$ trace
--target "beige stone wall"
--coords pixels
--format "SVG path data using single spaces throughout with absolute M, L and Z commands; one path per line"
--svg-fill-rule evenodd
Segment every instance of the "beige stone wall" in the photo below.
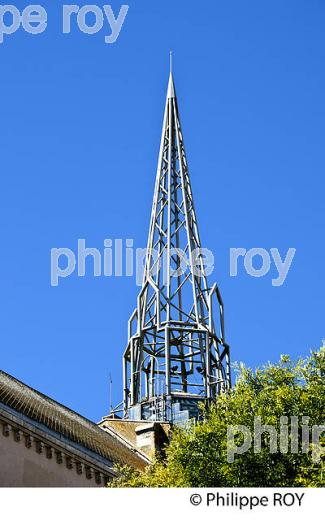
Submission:
M 8 428 L 5 424 L 0 422 L 0 487 L 97 487 L 105 485 L 104 475 L 99 476 L 95 469 L 80 459 L 77 467 L 76 458 L 70 457 L 68 451 L 60 451 L 41 442 L 39 438 L 27 437 L 24 432 L 17 432 L 13 427 Z
M 106 417 L 98 424 L 104 429 L 111 429 L 131 442 L 131 444 L 135 447 L 151 460 L 169 443 L 171 431 L 171 424 L 166 422 L 136 421 Z

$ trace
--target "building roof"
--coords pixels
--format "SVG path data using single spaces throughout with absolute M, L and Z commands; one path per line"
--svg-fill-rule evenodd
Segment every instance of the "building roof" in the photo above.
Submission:
M 26 385 L 20 381 L 0 370 L 0 402 L 21 414 L 53 431 L 114 463 L 122 464 L 126 464 L 140 469 L 144 469 L 148 463 L 146 456 L 134 448 L 128 440 L 123 440 L 111 434 L 104 431 L 96 424 L 43 394 Z
M 132 444 L 136 444 L 137 438 L 136 429 L 140 426 L 151 425 L 154 423 L 151 421 L 139 421 L 119 419 L 115 418 L 110 418 L 109 416 L 104 418 L 99 424 L 105 427 L 110 427 L 126 439 L 128 439 Z M 159 424 L 167 437 L 171 428 L 170 423 L 166 422 L 159 422 Z

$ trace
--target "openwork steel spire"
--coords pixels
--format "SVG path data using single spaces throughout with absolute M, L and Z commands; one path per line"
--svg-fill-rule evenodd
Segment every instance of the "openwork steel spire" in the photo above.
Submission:
M 129 321 L 129 334 L 128 345 L 124 355 L 124 417 L 133 419 L 164 420 L 179 422 L 197 414 L 198 401 L 214 399 L 218 394 L 227 390 L 230 386 L 229 348 L 225 342 L 222 300 L 217 285 L 209 289 L 205 269 L 206 250 L 202 251 L 193 199 L 173 76 L 171 70 L 169 80 L 149 233 L 143 283 L 138 299 L 137 306 Z M 217 312 L 214 316 L 214 306 Z

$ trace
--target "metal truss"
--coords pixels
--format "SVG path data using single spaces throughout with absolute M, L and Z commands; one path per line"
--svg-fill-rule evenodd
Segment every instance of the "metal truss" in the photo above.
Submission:
M 167 420 L 167 413 L 163 404 L 166 397 L 190 397 L 211 399 L 230 388 L 230 371 L 229 348 L 225 341 L 223 304 L 217 284 L 209 288 L 207 282 L 204 250 L 202 251 L 193 199 L 174 83 L 171 72 L 169 81 L 155 187 L 142 288 L 138 296 L 137 307 L 129 320 L 128 343 L 124 356 L 124 417 L 130 417 L 130 408 L 145 402 L 156 403 L 159 420 Z M 213 311 L 214 303 L 217 308 L 216 317 Z

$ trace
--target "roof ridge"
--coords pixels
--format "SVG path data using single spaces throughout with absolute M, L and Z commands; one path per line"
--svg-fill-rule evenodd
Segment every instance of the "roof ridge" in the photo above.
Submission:
M 34 388 L 4 371 L 0 369 L 0 376 L 3 375 L 13 381 L 27 388 L 34 393 L 48 401 L 50 401 L 54 404 L 55 404 L 74 415 L 76 415 L 87 422 L 98 427 L 99 427 L 97 423 L 75 411 L 72 409 L 49 396 L 42 392 Z M 0 383 L 1 385 L 1 381 L 0 379 Z
M 103 429 L 99 425 L 33 388 L 0 369 L 0 403 L 31 420 L 76 443 L 103 457 L 112 463 L 123 463 L 139 468 L 144 468 L 148 463 L 146 458 L 139 450 L 135 449 L 110 432 Z

